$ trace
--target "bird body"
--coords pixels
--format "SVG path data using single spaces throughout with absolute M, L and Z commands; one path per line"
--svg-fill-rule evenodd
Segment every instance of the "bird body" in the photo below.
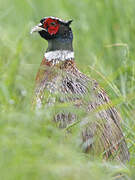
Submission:
M 36 79 L 36 86 L 35 91 L 34 102 L 37 108 L 41 108 L 44 103 L 52 104 L 69 102 L 77 109 L 79 108 L 84 110 L 88 114 L 87 118 L 83 118 L 80 122 L 80 141 L 84 151 L 86 152 L 90 152 L 94 154 L 98 152 L 102 153 L 105 159 L 115 159 L 122 162 L 129 160 L 129 154 L 128 150 L 122 131 L 120 124 L 121 118 L 119 114 L 109 99 L 105 91 L 101 88 L 97 82 L 79 71 L 75 63 L 74 53 L 72 45 L 73 36 L 72 31 L 70 27 L 71 21 L 64 21 L 60 19 L 53 17 L 46 17 L 41 20 L 39 25 L 33 28 L 31 32 L 38 31 L 41 37 L 42 37 L 48 41 L 48 48 L 41 63 L 40 68 L 37 74 Z M 75 113 L 67 112 L 60 112 L 55 115 L 54 120 L 58 123 L 60 128 L 66 128 L 77 121 L 77 117 Z M 49 98 L 46 98 L 45 94 L 49 92 Z M 55 95 L 58 95 L 56 99 Z

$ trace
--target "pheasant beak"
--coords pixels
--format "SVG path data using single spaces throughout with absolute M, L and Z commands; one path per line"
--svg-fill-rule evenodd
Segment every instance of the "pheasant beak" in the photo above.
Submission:
M 46 31 L 48 31 L 42 27 L 42 23 L 39 23 L 39 24 L 31 29 L 30 34 L 34 33 L 33 32 Z

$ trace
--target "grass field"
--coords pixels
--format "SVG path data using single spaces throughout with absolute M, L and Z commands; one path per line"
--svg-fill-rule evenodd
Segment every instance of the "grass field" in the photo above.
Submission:
M 73 0 L 60 0 L 56 1 L 52 0 L 25 0 L 21 1 L 15 0 L 8 0 L 4 1 L 0 0 L 0 179 L 7 180 L 23 180 L 28 179 L 37 180 L 41 179 L 50 180 L 77 180 L 88 179 L 95 180 L 114 179 L 114 175 L 120 172 L 126 175 L 126 179 L 135 179 L 135 175 L 134 171 L 135 165 L 135 5 L 134 0 L 85 0 L 81 1 Z M 94 160 L 87 155 L 83 154 L 76 143 L 76 132 L 66 138 L 64 132 L 58 129 L 51 120 L 54 112 L 55 111 L 53 107 L 38 111 L 31 111 L 31 102 L 33 91 L 35 76 L 47 45 L 47 43 L 37 35 L 31 36 L 29 32 L 32 27 L 37 24 L 42 17 L 51 15 L 66 19 L 73 19 L 72 27 L 74 34 L 74 47 L 77 65 L 81 71 L 97 80 L 100 84 L 105 89 L 120 112 L 123 118 L 122 126 L 130 152 L 130 162 L 124 166 L 111 162 L 104 162 L 99 158 Z

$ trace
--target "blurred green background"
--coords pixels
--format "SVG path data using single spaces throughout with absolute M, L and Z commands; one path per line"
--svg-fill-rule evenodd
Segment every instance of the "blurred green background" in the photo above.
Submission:
M 85 0 L 81 1 L 73 0 L 48 0 L 25 0 L 21 1 L 17 0 L 8 0 L 4 1 L 0 0 L 0 117 L 0 173 L 1 179 L 11 179 L 15 180 L 22 179 L 47 179 L 51 180 L 62 179 L 73 179 L 77 180 L 86 179 L 96 180 L 100 179 L 114 179 L 113 176 L 119 172 L 125 173 L 128 179 L 135 179 L 134 171 L 135 165 L 135 107 L 134 109 L 135 101 L 135 4 L 134 0 Z M 55 109 L 49 108 L 44 111 L 31 111 L 31 102 L 33 91 L 35 76 L 48 43 L 40 38 L 38 34 L 30 35 L 30 29 L 35 25 L 39 23 L 40 19 L 45 16 L 55 16 L 66 20 L 73 19 L 72 28 L 74 35 L 74 47 L 77 65 L 81 71 L 97 80 L 110 96 L 113 102 L 120 111 L 123 118 L 122 126 L 131 155 L 130 161 L 125 167 L 111 162 L 105 163 L 99 158 L 93 160 L 87 155 L 83 154 L 76 144 L 76 132 L 66 138 L 64 132 L 59 130 L 51 121 Z

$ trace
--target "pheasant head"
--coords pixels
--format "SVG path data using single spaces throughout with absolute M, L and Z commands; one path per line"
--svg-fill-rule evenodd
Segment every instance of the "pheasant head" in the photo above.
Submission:
M 55 59 L 57 59 L 57 61 L 63 61 L 68 59 L 74 59 L 74 56 L 72 43 L 73 39 L 73 34 L 70 25 L 72 21 L 73 20 L 65 21 L 64 20 L 54 17 L 46 17 L 41 19 L 39 24 L 36 26 L 32 28 L 31 33 L 36 32 L 38 32 L 42 38 L 43 38 L 48 41 L 48 47 L 46 51 L 45 56 L 46 60 L 51 61 Z

